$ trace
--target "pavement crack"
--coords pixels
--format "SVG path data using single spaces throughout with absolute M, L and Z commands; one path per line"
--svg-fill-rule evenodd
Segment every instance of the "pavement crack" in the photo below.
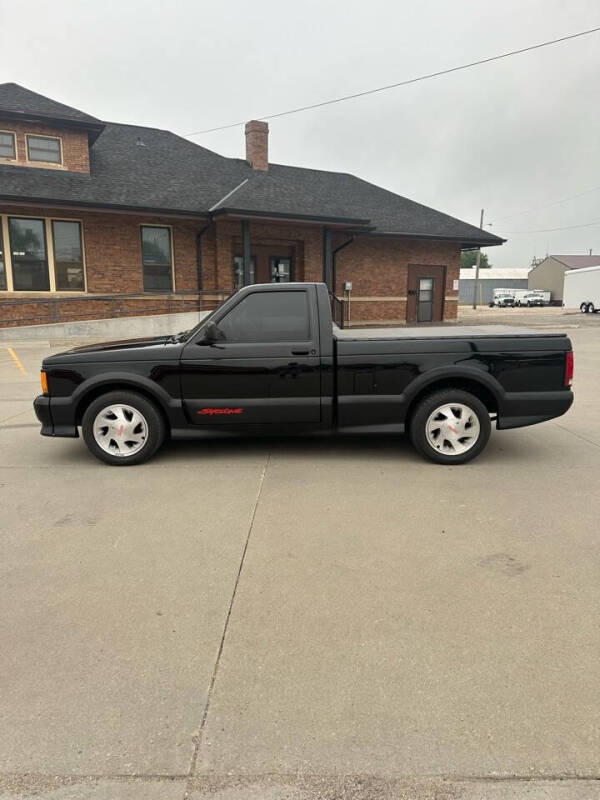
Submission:
M 600 447 L 600 444 L 579 434 L 564 426 L 560 424 L 555 422 L 554 425 L 564 431 L 578 438 L 583 441 L 596 447 Z
M 245 561 L 267 470 L 270 462 L 271 453 L 269 452 L 262 470 L 250 521 L 228 609 L 207 695 L 200 725 L 194 740 L 194 748 L 188 773 L 188 780 L 183 800 L 189 800 L 193 788 L 192 782 L 195 775 L 198 758 L 204 735 L 208 715 L 222 655 L 238 587 Z

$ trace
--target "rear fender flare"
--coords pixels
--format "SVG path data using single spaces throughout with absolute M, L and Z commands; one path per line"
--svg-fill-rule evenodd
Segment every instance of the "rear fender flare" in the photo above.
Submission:
M 466 367 L 449 366 L 435 368 L 421 375 L 415 379 L 407 386 L 403 395 L 403 405 L 407 414 L 412 403 L 417 395 L 421 394 L 427 387 L 436 384 L 441 384 L 445 381 L 452 382 L 462 379 L 467 379 L 477 383 L 490 392 L 495 399 L 498 409 L 498 414 L 500 415 L 503 403 L 505 392 L 498 380 L 487 373 L 474 369 Z

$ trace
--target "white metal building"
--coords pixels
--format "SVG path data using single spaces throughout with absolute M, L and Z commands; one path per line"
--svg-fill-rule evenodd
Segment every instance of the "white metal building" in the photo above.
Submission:
M 488 268 L 479 270 L 479 287 L 477 301 L 481 304 L 488 304 L 493 301 L 494 289 L 506 288 L 513 289 L 527 289 L 529 268 Z M 472 304 L 475 280 L 475 268 L 460 269 L 459 290 L 459 304 Z

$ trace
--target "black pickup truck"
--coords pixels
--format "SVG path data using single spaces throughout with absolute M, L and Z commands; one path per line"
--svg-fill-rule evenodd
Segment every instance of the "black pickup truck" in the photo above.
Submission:
M 45 436 L 78 437 L 78 426 L 92 454 L 112 465 L 139 464 L 152 456 L 167 436 L 174 438 L 205 437 L 212 434 L 304 433 L 321 431 L 401 433 L 408 431 L 417 450 L 432 461 L 447 464 L 465 463 L 485 448 L 493 420 L 499 429 L 526 426 L 564 414 L 572 404 L 573 352 L 566 335 L 511 331 L 500 335 L 492 329 L 406 329 L 401 336 L 387 338 L 380 332 L 334 331 L 327 287 L 317 283 L 253 285 L 239 290 L 192 330 L 170 337 L 124 341 L 77 348 L 45 359 L 42 368 L 43 393 L 33 403 Z

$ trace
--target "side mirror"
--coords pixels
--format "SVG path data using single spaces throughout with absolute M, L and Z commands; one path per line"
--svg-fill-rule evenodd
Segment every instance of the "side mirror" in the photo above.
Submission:
M 212 344 L 225 339 L 225 335 L 217 325 L 213 322 L 209 322 L 206 326 L 204 330 L 204 335 L 202 339 L 198 344 Z

